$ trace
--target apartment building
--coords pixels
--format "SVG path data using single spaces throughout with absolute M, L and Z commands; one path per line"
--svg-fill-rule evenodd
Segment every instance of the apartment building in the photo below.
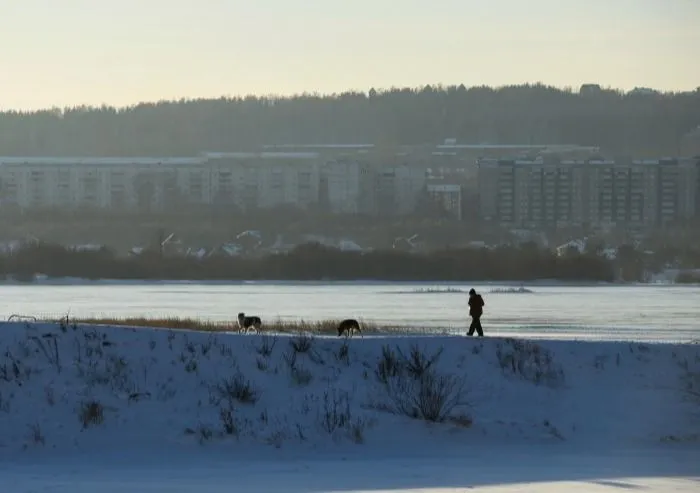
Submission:
M 44 157 L 0 157 L 0 203 L 16 205 L 22 208 L 74 208 L 79 207 L 102 208 L 136 208 L 140 200 L 155 204 L 162 203 L 170 188 L 182 188 L 185 172 L 202 175 L 203 160 L 198 158 L 66 158 Z M 169 185 L 169 177 L 175 181 Z
M 341 214 L 357 214 L 364 211 L 368 199 L 372 170 L 369 165 L 350 158 L 331 159 L 323 164 L 321 178 L 324 191 L 323 201 L 330 212 Z
M 363 181 L 363 186 L 368 187 L 362 195 L 364 200 L 360 207 L 361 212 L 385 216 L 410 214 L 415 211 L 421 195 L 425 193 L 427 172 L 426 167 L 406 163 L 402 164 L 375 165 L 368 170 L 368 178 Z
M 432 200 L 439 204 L 450 217 L 457 220 L 462 220 L 462 186 L 457 184 L 445 183 L 428 183 L 426 188 L 427 193 Z
M 698 160 L 688 159 L 630 160 L 609 160 L 601 159 L 552 161 L 539 158 L 533 160 L 501 159 L 483 159 L 478 161 L 481 215 L 485 220 L 521 227 L 539 227 L 554 228 L 589 225 L 600 227 L 617 227 L 643 228 L 662 226 L 696 217 L 700 211 L 699 187 L 700 183 Z
M 249 210 L 257 208 L 271 208 L 286 205 L 292 205 L 303 209 L 318 202 L 321 165 L 320 155 L 316 152 L 231 152 L 229 153 L 208 153 L 204 154 L 211 177 L 213 203 L 234 205 L 243 210 Z
M 289 205 L 304 209 L 321 202 L 320 191 L 322 182 L 330 212 L 357 214 L 408 214 L 414 211 L 421 193 L 425 191 L 426 173 L 425 166 L 405 163 L 383 165 L 366 158 L 356 151 L 349 157 L 332 158 L 317 151 L 264 151 L 260 152 L 208 152 L 193 158 L 108 158 L 0 157 L 0 206 L 14 205 L 22 209 L 73 208 L 98 208 L 129 211 L 151 211 L 174 210 L 197 204 L 242 210 L 279 207 Z
M 24 209 L 49 208 L 108 208 L 118 210 L 163 210 L 190 204 L 213 204 L 234 205 L 244 209 L 292 204 L 303 208 L 318 201 L 319 166 L 316 153 L 263 153 L 209 153 L 193 158 L 56 158 L 50 157 L 32 158 L 0 157 L 0 204 L 12 204 Z
M 330 159 L 324 164 L 321 177 L 327 206 L 331 212 L 338 213 L 378 215 L 390 216 L 410 214 L 416 210 L 421 195 L 425 193 L 427 170 L 425 166 L 410 163 L 394 164 L 386 164 L 370 163 L 367 159 L 346 158 Z

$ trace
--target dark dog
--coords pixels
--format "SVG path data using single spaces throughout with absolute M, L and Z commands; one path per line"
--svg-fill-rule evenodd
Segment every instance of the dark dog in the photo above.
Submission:
M 244 316 L 246 315 L 242 312 L 238 314 L 238 323 L 240 331 L 248 331 L 253 328 L 255 331 L 259 331 L 261 327 L 261 321 L 260 317 L 256 316 Z
M 351 336 L 353 332 L 357 332 L 361 333 L 362 331 L 359 324 L 357 320 L 353 319 L 346 319 L 339 323 L 338 330 L 338 337 L 342 336 L 344 333 L 348 336 Z

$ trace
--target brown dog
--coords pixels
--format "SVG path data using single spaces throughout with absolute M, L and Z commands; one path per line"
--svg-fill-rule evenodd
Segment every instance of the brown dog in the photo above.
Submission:
M 338 335 L 339 337 L 346 333 L 346 336 L 351 336 L 353 332 L 357 332 L 361 333 L 362 331 L 359 324 L 357 320 L 353 319 L 346 319 L 339 323 L 338 330 Z

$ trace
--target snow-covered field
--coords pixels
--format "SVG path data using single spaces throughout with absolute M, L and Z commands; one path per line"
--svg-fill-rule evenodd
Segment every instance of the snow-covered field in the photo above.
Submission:
M 244 491 L 316 492 L 387 491 L 544 491 L 614 491 L 625 488 L 652 491 L 699 491 L 700 472 L 700 344 L 680 344 L 476 338 L 453 336 L 356 337 L 349 340 L 301 335 L 248 335 L 45 324 L 1 323 L 0 328 L 0 491 L 24 492 L 143 491 L 193 492 Z

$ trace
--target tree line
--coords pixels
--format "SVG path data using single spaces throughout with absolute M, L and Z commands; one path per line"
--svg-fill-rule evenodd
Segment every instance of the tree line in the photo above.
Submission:
M 265 144 L 300 144 L 368 143 L 382 145 L 435 144 L 449 137 L 465 143 L 572 144 L 600 146 L 607 153 L 641 156 L 674 155 L 678 153 L 682 136 L 700 124 L 700 90 L 680 93 L 629 93 L 606 89 L 582 92 L 536 84 L 503 87 L 427 86 L 420 88 L 397 88 L 327 95 L 304 94 L 292 97 L 253 97 L 181 100 L 143 103 L 128 107 L 78 107 L 28 112 L 11 111 L 0 113 L 0 148 L 5 155 L 106 156 L 190 156 L 206 150 L 223 151 L 256 148 Z
M 216 255 L 199 259 L 191 257 L 162 255 L 162 252 L 149 251 L 137 256 L 119 257 L 107 248 L 96 251 L 76 251 L 59 245 L 47 244 L 27 245 L 8 254 L 0 255 L 0 274 L 10 276 L 19 281 L 29 281 L 38 273 L 53 277 L 75 277 L 93 279 L 225 280 L 373 280 L 400 281 L 530 281 L 540 279 L 551 279 L 571 281 L 614 281 L 614 265 L 603 257 L 591 254 L 577 254 L 558 256 L 552 251 L 531 245 L 500 247 L 495 249 L 475 248 L 448 249 L 426 253 L 412 253 L 393 250 L 379 250 L 368 252 L 347 252 L 313 243 L 299 246 L 287 253 L 268 254 L 257 257 L 236 257 Z

